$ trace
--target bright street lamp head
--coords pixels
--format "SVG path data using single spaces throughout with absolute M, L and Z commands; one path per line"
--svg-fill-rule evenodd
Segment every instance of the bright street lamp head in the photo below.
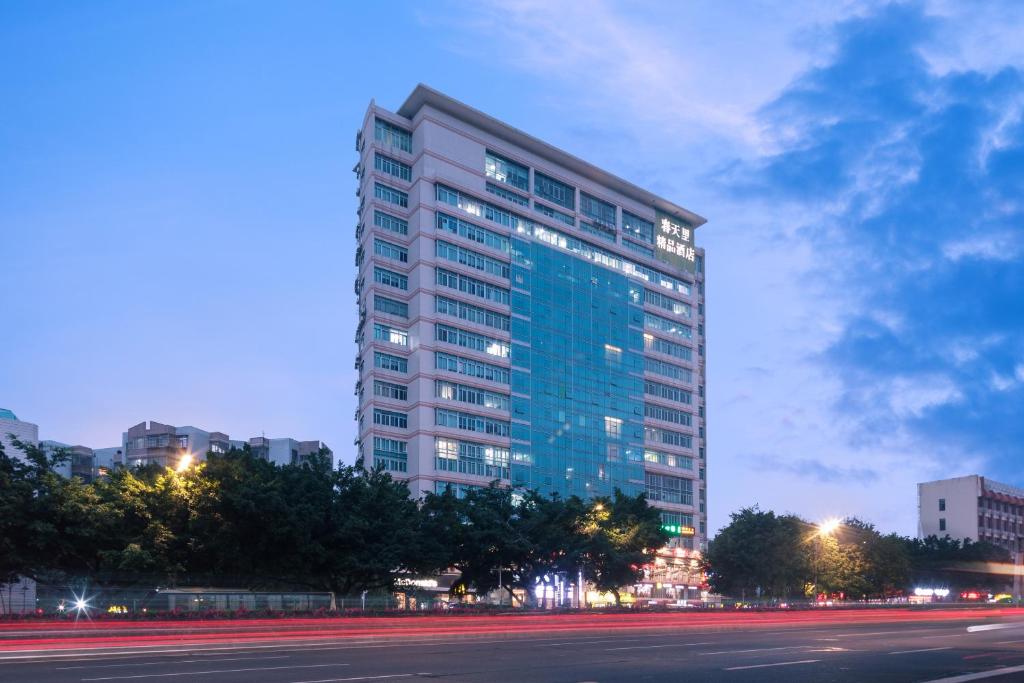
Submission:
M 192 454 L 186 452 L 181 458 L 178 463 L 176 467 L 176 472 L 183 472 L 192 464 L 193 458 Z
M 841 524 L 841 520 L 837 518 L 832 518 L 825 520 L 818 524 L 818 534 L 822 536 L 828 536 L 835 532 Z

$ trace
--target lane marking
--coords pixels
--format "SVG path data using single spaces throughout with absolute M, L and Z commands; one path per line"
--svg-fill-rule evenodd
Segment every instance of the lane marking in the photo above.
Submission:
M 624 642 L 639 641 L 670 636 L 653 636 L 650 638 L 622 638 L 624 639 L 614 638 L 595 640 L 571 641 L 551 643 L 545 643 L 540 646 L 544 647 L 552 647 L 570 645 L 577 645 L 596 644 L 612 642 Z
M 897 651 L 886 653 L 889 655 L 895 655 L 915 653 L 928 652 L 947 650 L 952 649 L 952 646 L 943 646 L 945 647 L 940 647 L 917 649 L 901 651 Z
M 226 673 L 246 672 L 290 669 L 337 667 L 351 666 L 346 663 L 333 663 L 328 664 L 297 665 L 285 666 L 248 668 L 191 672 L 179 672 L 152 674 L 144 674 L 121 676 L 86 678 L 80 679 L 84 682 L 89 681 L 123 680 L 134 679 L 168 677 L 191 676 Z
M 1005 644 L 1015 644 L 1024 643 L 1024 640 L 1010 640 L 1008 641 L 998 641 L 993 644 L 997 644 L 1002 645 Z
M 1024 624 L 1016 623 L 998 623 L 994 624 L 986 624 L 967 626 L 967 632 L 971 633 L 976 632 L 1014 628 L 1021 628 Z
M 762 648 L 738 650 L 734 650 L 711 652 L 701 652 L 696 654 L 703 656 L 730 654 L 773 651 L 795 649 L 807 649 L 815 646 L 807 645 L 802 645 L 798 646 L 787 646 L 766 648 Z
M 203 663 L 254 660 L 259 661 L 289 658 L 289 655 L 278 655 L 276 656 L 246 657 L 216 659 L 218 660 L 203 659 L 187 660 L 144 662 L 71 666 L 55 667 L 54 670 L 72 670 L 125 667 L 180 664 L 189 663 Z
M 347 681 L 376 680 L 395 678 L 403 678 L 415 676 L 431 676 L 431 673 L 409 673 L 385 675 L 364 676 L 344 678 L 324 679 L 309 681 L 299 681 L 293 683 L 339 683 Z
M 647 649 L 671 647 L 702 646 L 700 645 L 711 645 L 716 643 L 710 642 L 702 642 L 698 643 L 673 643 L 652 645 L 632 646 L 609 648 L 605 649 L 605 651 L 615 651 L 639 649 Z
M 1019 666 L 999 668 L 985 671 L 938 679 L 933 679 L 923 683 L 967 683 L 971 681 L 980 680 L 1024 672 L 1024 665 Z
M 774 667 L 805 664 L 820 662 L 822 660 L 814 659 L 810 659 L 806 660 L 799 660 L 784 662 L 739 666 L 723 668 L 726 671 L 732 671 L 752 669 L 770 667 Z

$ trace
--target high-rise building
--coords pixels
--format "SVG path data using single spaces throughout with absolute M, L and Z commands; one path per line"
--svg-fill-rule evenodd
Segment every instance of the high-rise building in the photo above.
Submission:
M 987 541 L 1015 552 L 1024 547 L 1021 541 L 1024 537 L 1024 489 L 1001 483 L 980 475 L 970 475 L 918 484 L 918 536 L 922 538 L 933 535 L 941 537 L 948 536 L 958 540 L 968 538 L 974 541 Z
M 7 409 L 0 408 L 0 441 L 6 454 L 10 457 L 23 457 L 22 452 L 14 447 L 12 437 L 26 444 L 38 445 L 39 441 L 38 434 L 38 425 L 20 420 L 13 412 Z
M 382 466 L 408 482 L 413 496 L 450 487 L 458 493 L 497 480 L 509 485 L 584 497 L 645 491 L 680 548 L 701 549 L 706 538 L 706 463 L 704 254 L 693 239 L 705 218 L 421 84 L 395 113 L 371 103 L 356 138 L 359 209 L 356 236 L 358 323 L 358 446 L 366 464 Z

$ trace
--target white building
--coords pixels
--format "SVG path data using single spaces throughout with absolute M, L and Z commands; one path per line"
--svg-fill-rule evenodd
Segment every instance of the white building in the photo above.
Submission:
M 3 446 L 4 452 L 9 456 L 22 457 L 21 451 L 15 448 L 12 442 L 11 436 L 25 443 L 35 445 L 39 444 L 38 431 L 38 425 L 19 420 L 13 412 L 7 409 L 0 408 L 0 442 Z
M 922 538 L 932 535 L 989 542 L 1016 551 L 1016 543 L 1024 534 L 1024 490 L 977 475 L 970 475 L 918 484 L 918 507 L 919 511 L 918 536 Z
M 706 438 L 704 250 L 694 242 L 703 217 L 421 84 L 394 113 L 371 103 L 356 138 L 359 207 L 356 246 L 358 445 L 367 466 L 383 467 L 408 484 L 414 497 L 450 489 L 458 495 L 491 482 L 581 497 L 643 492 L 661 510 L 664 526 L 687 552 L 704 548 L 706 536 Z
M 333 459 L 333 453 L 324 443 L 318 440 L 308 441 L 301 441 L 291 438 L 268 438 L 260 436 L 249 439 L 248 443 L 255 456 L 279 465 L 301 464 L 307 460 L 310 456 L 318 454 L 322 448 L 326 450 L 327 456 Z

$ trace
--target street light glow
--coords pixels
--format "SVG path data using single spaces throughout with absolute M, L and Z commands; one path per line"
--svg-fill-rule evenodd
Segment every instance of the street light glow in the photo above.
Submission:
M 176 467 L 176 472 L 184 472 L 192 463 L 193 459 L 193 455 L 189 453 L 185 453 L 181 458 L 178 463 Z
M 837 518 L 831 518 L 818 523 L 818 535 L 823 536 L 829 536 L 837 530 L 841 523 L 841 520 Z

